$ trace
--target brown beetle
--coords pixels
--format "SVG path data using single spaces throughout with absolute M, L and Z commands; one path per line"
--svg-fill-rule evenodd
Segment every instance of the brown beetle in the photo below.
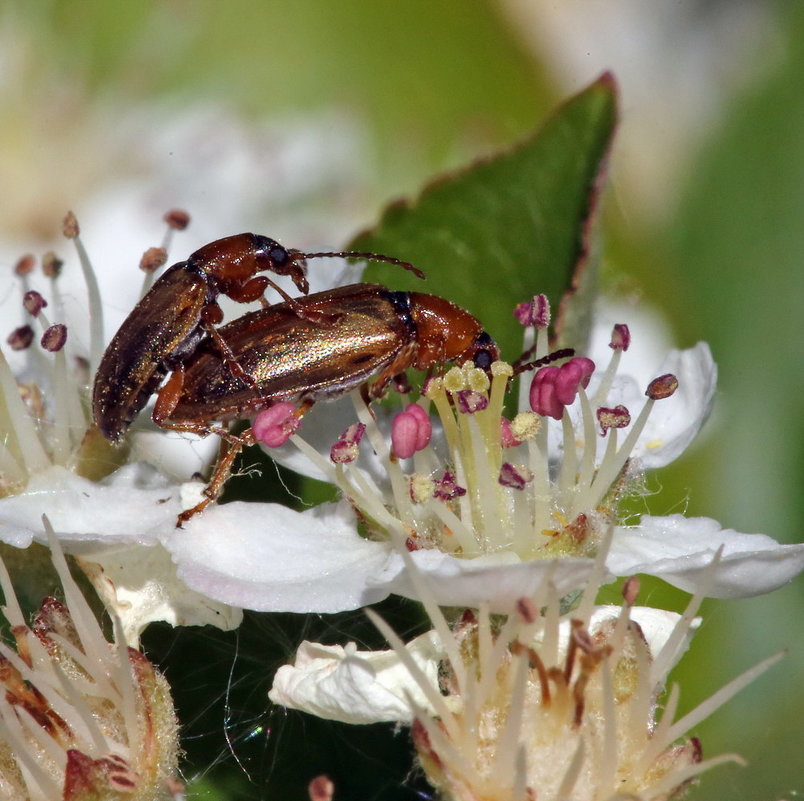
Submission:
M 282 303 L 249 313 L 220 328 L 217 332 L 247 377 L 237 374 L 208 344 L 196 350 L 184 364 L 178 366 L 160 391 L 154 411 L 154 421 L 161 427 L 204 435 L 215 432 L 226 442 L 201 504 L 179 516 L 179 524 L 201 510 L 220 493 L 239 449 L 256 441 L 250 428 L 238 437 L 215 424 L 249 417 L 279 401 L 300 402 L 296 415 L 302 416 L 315 401 L 336 397 L 377 377 L 367 390 L 369 399 L 380 397 L 390 382 L 408 368 L 427 370 L 445 362 L 470 360 L 485 370 L 499 355 L 497 346 L 475 317 L 441 297 L 415 292 L 394 292 L 378 284 L 355 284 L 297 299 L 306 311 L 320 312 L 330 319 L 324 324 L 298 314 L 292 304 Z
M 333 256 L 373 259 L 397 264 L 423 278 L 421 272 L 406 262 L 377 254 L 352 252 L 308 253 L 286 248 L 267 236 L 245 233 L 217 240 L 195 251 L 186 261 L 175 264 L 165 271 L 125 320 L 105 351 L 95 378 L 92 403 L 94 422 L 109 441 L 118 441 L 167 374 L 190 358 L 202 340 L 209 339 L 216 345 L 218 355 L 234 375 L 246 377 L 229 347 L 218 335 L 216 326 L 224 317 L 217 301 L 221 294 L 243 303 L 261 300 L 267 306 L 262 294 L 270 285 L 284 298 L 285 305 L 299 315 L 312 318 L 316 313 L 291 297 L 267 276 L 257 274 L 267 272 L 290 277 L 298 289 L 306 294 L 309 288 L 306 276 L 306 258 Z

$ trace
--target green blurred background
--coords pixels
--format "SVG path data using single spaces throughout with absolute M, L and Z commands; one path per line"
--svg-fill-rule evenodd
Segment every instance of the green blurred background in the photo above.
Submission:
M 175 201 L 120 136 L 128 120 L 144 117 L 158 151 L 161 117 L 174 120 L 202 106 L 210 111 L 197 141 L 214 140 L 220 128 L 309 130 L 326 143 L 332 118 L 354 133 L 346 172 L 305 192 L 288 192 L 269 174 L 252 174 L 241 229 L 256 228 L 299 247 L 324 236 L 337 246 L 376 218 L 384 201 L 413 192 L 435 173 L 515 142 L 535 127 L 558 101 L 611 68 L 622 84 L 622 119 L 604 211 L 603 285 L 630 298 L 643 298 L 666 314 L 681 347 L 708 340 L 721 369 L 716 411 L 697 447 L 651 481 L 650 511 L 716 517 L 724 526 L 792 542 L 802 540 L 802 311 L 804 297 L 804 3 L 686 1 L 674 3 L 490 0 L 298 0 L 294 2 L 119 2 L 0 3 L 0 188 L 4 196 L 0 238 L 29 247 L 47 240 L 66 208 L 94 208 L 108 185 L 150 185 L 155 218 Z M 365 781 L 337 776 L 336 799 L 416 798 L 416 787 L 393 788 L 406 773 L 404 737 L 368 729 L 359 734 L 267 710 L 265 665 L 295 646 L 297 624 L 280 616 L 250 621 L 237 640 L 238 701 L 211 697 L 226 688 L 236 636 L 155 628 L 145 644 L 167 667 L 180 705 L 197 703 L 199 688 L 211 699 L 208 714 L 186 719 L 188 771 L 197 798 L 304 798 L 304 782 L 336 761 L 360 762 L 358 736 L 374 754 Z M 718 767 L 692 794 L 693 799 L 782 799 L 804 790 L 800 753 L 804 737 L 802 578 L 769 597 L 705 605 L 705 624 L 674 678 L 682 682 L 682 706 L 686 710 L 762 657 L 788 647 L 787 658 L 697 730 L 707 756 L 733 750 L 748 758 L 750 768 Z M 199 158 L 194 185 L 177 192 L 190 212 L 235 206 L 234 198 L 205 192 L 203 177 L 208 164 Z M 652 584 L 642 601 L 683 605 L 684 595 Z M 307 147 L 292 166 L 296 182 L 318 169 Z M 226 747 L 225 731 L 231 735 L 244 771 Z M 332 622 L 308 621 L 311 637 Z M 193 160 L 193 153 L 165 153 L 164 158 Z M 197 672 L 199 652 L 210 673 Z

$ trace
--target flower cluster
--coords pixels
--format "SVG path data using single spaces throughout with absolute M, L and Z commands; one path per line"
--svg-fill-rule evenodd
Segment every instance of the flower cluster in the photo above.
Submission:
M 376 652 L 304 642 L 293 663 L 278 670 L 270 696 L 275 703 L 350 724 L 389 721 L 409 725 L 421 769 L 446 801 L 557 799 L 673 799 L 703 770 L 739 758 L 731 754 L 704 760 L 698 740 L 683 735 L 778 659 L 774 656 L 745 673 L 687 715 L 674 721 L 679 689 L 674 687 L 657 717 L 666 678 L 700 622 L 695 615 L 704 595 L 735 596 L 764 592 L 788 580 L 804 567 L 802 546 L 780 546 L 765 537 L 722 531 L 714 521 L 672 517 L 643 519 L 639 525 L 623 526 L 618 518 L 621 499 L 640 485 L 645 463 L 655 466 L 673 460 L 693 438 L 710 411 L 717 372 L 706 345 L 672 354 L 647 382 L 639 402 L 634 379 L 620 370 L 632 336 L 626 324 L 614 325 L 609 341 L 610 359 L 599 371 L 600 357 L 573 356 L 558 367 L 544 334 L 550 314 L 545 297 L 516 312 L 529 328 L 537 329 L 531 363 L 493 363 L 487 373 L 468 362 L 426 382 L 419 399 L 396 414 L 372 413 L 355 393 L 352 400 L 357 417 L 327 451 L 323 428 L 285 434 L 311 465 L 343 491 L 370 541 L 388 550 L 382 573 L 365 581 L 368 589 L 384 588 L 424 602 L 434 629 L 405 644 L 379 616 L 368 612 L 393 649 Z M 598 590 L 612 576 L 638 572 L 652 573 L 695 593 L 684 615 L 634 605 L 639 582 L 627 579 L 622 607 L 595 607 Z M 509 419 L 504 411 L 513 376 L 538 367 L 519 391 L 527 406 Z M 450 622 L 439 609 L 443 606 L 462 606 L 464 613 Z M 298 468 L 302 462 L 286 450 L 279 456 Z
M 767 536 L 724 530 L 713 520 L 675 515 L 624 521 L 621 502 L 642 487 L 644 472 L 671 462 L 690 444 L 710 412 L 717 370 L 705 343 L 644 366 L 634 353 L 640 334 L 621 322 L 608 329 L 602 352 L 550 351 L 550 306 L 542 295 L 517 308 L 516 317 L 525 327 L 525 353 L 513 363 L 459 364 L 431 376 L 401 407 L 367 405 L 360 392 L 315 406 L 300 426 L 296 408 L 283 401 L 257 415 L 251 431 L 281 464 L 338 486 L 342 499 L 299 512 L 280 504 L 235 502 L 208 508 L 177 530 L 176 515 L 197 503 L 201 483 L 180 483 L 161 449 L 165 433 L 148 431 L 149 447 L 141 447 L 136 425 L 130 435 L 131 447 L 111 448 L 89 424 L 84 395 L 102 349 L 100 296 L 72 216 L 64 231 L 76 243 L 93 311 L 87 356 L 70 352 L 71 330 L 47 318 L 48 301 L 58 310 L 64 302 L 53 263 L 50 300 L 26 286 L 28 259 L 18 265 L 27 322 L 7 340 L 29 358 L 17 376 L 1 358 L 0 538 L 18 548 L 50 540 L 41 518 L 46 513 L 62 546 L 78 560 L 117 621 L 118 641 L 133 644 L 150 620 L 237 626 L 243 607 L 263 611 L 333 612 L 366 606 L 393 593 L 425 603 L 434 630 L 406 644 L 375 616 L 393 651 L 373 653 L 346 646 L 302 645 L 294 665 L 279 670 L 271 697 L 277 703 L 346 722 L 392 721 L 410 725 L 420 764 L 434 787 L 447 799 L 616 798 L 666 799 L 716 760 L 702 762 L 698 743 L 680 736 L 769 664 L 765 662 L 676 723 L 673 691 L 659 720 L 656 712 L 665 679 L 697 624 L 695 615 L 702 596 L 737 597 L 771 591 L 804 569 L 804 545 L 781 545 Z M 3 781 L 36 797 L 32 781 L 47 795 L 62 775 L 175 792 L 175 743 L 155 758 L 155 734 L 137 723 L 163 684 L 137 650 L 110 666 L 105 646 L 90 645 L 75 615 L 80 602 L 68 599 L 71 613 L 52 601 L 40 611 L 36 643 L 17 612 L 10 618 L 18 645 L 3 674 L 14 715 L 4 711 Z M 682 616 L 635 606 L 637 584 L 628 579 L 622 608 L 594 607 L 601 585 L 640 573 L 655 575 L 695 595 Z M 103 701 L 67 700 L 80 711 L 75 720 L 49 687 L 62 687 L 63 671 Z M 131 670 L 146 709 L 137 712 L 122 673 Z M 47 746 L 27 718 L 45 723 L 64 751 Z M 90 725 L 84 711 L 100 704 L 113 721 Z M 143 257 L 147 269 L 165 262 L 167 243 Z M 15 757 L 41 750 L 47 767 L 41 777 L 38 762 Z M 42 326 L 41 348 L 33 347 L 33 325 Z M 466 610 L 449 622 L 440 607 Z M 56 664 L 46 681 L 34 674 Z
M 0 798 L 36 801 L 125 798 L 146 801 L 183 798 L 183 786 L 178 777 L 178 730 L 167 682 L 142 653 L 124 645 L 120 623 L 115 619 L 116 643 L 107 642 L 92 611 L 71 576 L 57 539 L 51 537 L 52 559 L 64 591 L 65 603 L 46 597 L 30 627 L 26 623 L 4 565 L 0 561 L 0 581 L 5 599 L 4 613 L 17 647 L 0 644 L 0 680 L 5 691 L 0 706 Z
M 186 526 L 193 538 L 172 538 L 167 544 L 187 585 L 218 600 L 264 610 L 333 612 L 374 602 L 392 593 L 417 597 L 399 552 L 403 542 L 420 570 L 432 577 L 439 604 L 457 606 L 489 601 L 494 609 L 506 609 L 519 598 L 530 594 L 550 570 L 560 591 L 586 573 L 604 532 L 614 530 L 606 566 L 614 576 L 651 573 L 691 592 L 719 547 L 724 551 L 709 590 L 714 597 L 737 597 L 766 592 L 785 583 L 802 569 L 804 547 L 778 544 L 768 537 L 723 530 L 714 520 L 676 515 L 642 518 L 637 525 L 619 519 L 620 501 L 640 485 L 644 469 L 670 463 L 692 440 L 710 411 L 717 372 L 707 345 L 671 352 L 644 380 L 633 377 L 645 371 L 639 364 L 626 368 L 631 333 L 619 324 L 608 339 L 610 356 L 574 357 L 561 366 L 542 365 L 523 387 L 524 408 L 509 418 L 504 405 L 512 400 L 512 375 L 525 366 L 495 362 L 488 373 L 468 363 L 427 381 L 419 399 L 396 414 L 383 407 L 368 409 L 359 393 L 314 407 L 298 432 L 275 422 L 276 406 L 255 418 L 254 431 L 267 431 L 271 454 L 287 467 L 337 485 L 346 500 L 297 513 L 279 505 L 234 503 L 212 509 Z M 537 364 L 550 357 L 545 329 L 539 329 L 534 355 Z
M 624 583 L 622 606 L 594 606 L 600 571 L 577 590 L 583 593 L 578 607 L 567 613 L 552 583 L 546 580 L 532 597 L 521 598 L 504 619 L 491 616 L 487 603 L 466 612 L 451 626 L 434 601 L 427 581 L 419 574 L 415 578 L 435 629 L 405 644 L 378 615 L 368 612 L 393 649 L 375 653 L 303 643 L 293 664 L 279 669 L 270 696 L 277 703 L 324 717 L 354 723 L 393 721 L 409 725 L 420 765 L 429 781 L 447 801 L 554 799 L 610 799 L 627 797 L 658 801 L 675 797 L 696 775 L 723 762 L 742 760 L 731 754 L 703 760 L 699 741 L 683 735 L 780 658 L 775 656 L 744 673 L 684 717 L 675 720 L 679 687 L 672 688 L 659 721 L 657 713 L 667 674 L 683 653 L 701 620 L 695 616 L 704 592 L 696 593 L 683 615 L 634 605 L 640 584 L 635 578 Z
M 76 216 L 68 214 L 64 221 L 64 234 L 73 242 L 86 283 L 90 312 L 89 344 L 85 349 L 73 341 L 73 327 L 49 322 L 49 302 L 61 319 L 75 316 L 60 285 L 64 263 L 51 252 L 42 259 L 41 268 L 49 283 L 49 300 L 30 287 L 36 260 L 26 255 L 15 266 L 27 322 L 10 333 L 7 340 L 16 357 L 24 357 L 16 377 L 0 348 L 0 537 L 5 543 L 22 549 L 34 541 L 47 542 L 41 514 L 46 513 L 66 550 L 85 559 L 85 570 L 108 605 L 122 619 L 126 641 L 135 645 L 142 629 L 152 620 L 166 620 L 175 624 L 215 624 L 227 629 L 240 623 L 240 611 L 194 593 L 176 577 L 176 569 L 158 538 L 182 508 L 181 488 L 174 478 L 203 468 L 206 459 L 196 443 L 184 442 L 138 427 L 124 447 L 111 447 L 91 424 L 86 390 L 103 348 L 102 325 L 103 312 L 96 273 L 81 240 Z M 186 214 L 175 211 L 165 214 L 167 230 L 160 248 L 147 250 L 142 262 L 145 270 L 144 292 L 153 279 L 154 250 L 164 264 L 173 232 L 187 226 Z M 34 342 L 34 325 L 42 329 L 41 350 Z

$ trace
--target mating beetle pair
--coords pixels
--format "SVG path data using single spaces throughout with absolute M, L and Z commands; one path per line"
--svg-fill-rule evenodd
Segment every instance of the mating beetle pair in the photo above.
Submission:
M 380 255 L 352 252 L 308 253 L 287 249 L 269 237 L 246 233 L 217 240 L 194 252 L 187 261 L 175 264 L 164 272 L 123 323 L 104 353 L 96 377 L 92 401 L 94 421 L 105 437 L 113 442 L 118 441 L 169 372 L 178 370 L 193 357 L 199 345 L 206 337 L 215 343 L 219 356 L 234 374 L 242 376 L 237 359 L 216 328 L 224 316 L 217 301 L 221 294 L 242 303 L 263 300 L 266 287 L 274 288 L 299 317 L 312 322 L 320 318 L 296 299 L 292 298 L 267 276 L 257 274 L 267 272 L 290 277 L 298 289 L 306 295 L 309 289 L 306 274 L 306 259 L 321 256 L 343 256 L 373 258 L 397 264 L 423 278 L 421 272 L 406 262 Z
M 424 276 L 407 262 L 375 254 L 347 252 L 307 254 L 285 248 L 270 238 L 243 233 L 213 242 L 167 270 L 129 315 L 107 348 L 97 373 L 93 393 L 93 418 L 108 440 L 118 441 L 154 392 L 159 391 L 153 418 L 161 427 L 205 435 L 215 431 L 226 444 L 202 503 L 180 516 L 179 525 L 218 495 L 239 448 L 254 441 L 249 429 L 238 438 L 215 424 L 248 417 L 278 401 L 299 401 L 299 416 L 316 401 L 337 396 L 364 384 L 376 373 L 377 378 L 367 391 L 370 398 L 380 397 L 389 383 L 409 367 L 426 370 L 444 362 L 471 360 L 484 369 L 499 356 L 497 347 L 475 316 L 439 297 L 417 292 L 395 292 L 376 284 L 357 284 L 292 299 L 260 271 L 290 276 L 300 292 L 308 292 L 304 260 L 317 256 L 349 256 L 389 261 Z M 278 290 L 285 301 L 247 314 L 217 329 L 223 315 L 216 301 L 221 293 L 241 303 L 261 299 L 268 285 Z M 159 385 L 170 371 L 171 377 L 159 390 Z

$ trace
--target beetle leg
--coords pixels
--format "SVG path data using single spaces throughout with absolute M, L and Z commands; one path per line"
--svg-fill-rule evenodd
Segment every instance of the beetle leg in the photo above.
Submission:
M 264 286 L 270 286 L 276 291 L 299 318 L 306 320 L 315 324 L 322 324 L 330 325 L 338 321 L 343 315 L 339 313 L 335 314 L 308 309 L 295 298 L 291 296 L 277 284 L 265 276 L 258 276 Z M 271 305 L 265 297 L 261 293 L 257 298 L 265 309 Z
M 202 321 L 202 325 L 220 352 L 224 362 L 232 375 L 250 387 L 254 387 L 256 384 L 254 377 L 245 371 L 239 363 L 235 355 L 228 344 L 223 338 L 215 326 Z
M 207 425 L 190 420 L 174 421 L 169 418 L 176 406 L 183 390 L 184 382 L 184 368 L 180 364 L 171 374 L 168 380 L 158 392 L 152 416 L 154 423 L 163 429 L 196 434 L 200 436 L 205 436 L 214 433 L 223 440 L 231 443 L 240 441 L 238 437 L 232 434 L 225 428 Z
M 154 423 L 163 428 L 169 427 L 172 425 L 166 421 L 175 408 L 183 390 L 184 384 L 184 370 L 183 366 L 179 365 L 173 371 L 167 381 L 158 392 L 152 416 Z
M 209 504 L 217 499 L 230 475 L 235 460 L 243 447 L 254 443 L 255 439 L 250 428 L 244 431 L 239 437 L 227 432 L 228 437 L 222 437 L 221 448 L 210 480 L 203 492 L 204 496 L 200 502 L 193 507 L 180 513 L 177 517 L 176 527 L 180 528 L 195 515 L 205 509 Z M 215 433 L 220 434 L 219 430 L 215 428 Z
M 415 351 L 416 343 L 414 342 L 402 349 L 393 361 L 382 370 L 368 391 L 369 397 L 372 400 L 382 397 L 388 385 L 404 372 L 404 370 L 412 364 L 412 356 Z
M 221 436 L 221 448 L 211 477 L 206 487 L 203 491 L 204 498 L 193 507 L 180 513 L 177 518 L 176 528 L 183 528 L 182 524 L 204 509 L 219 496 L 231 473 L 232 467 L 237 456 L 244 446 L 255 444 L 257 441 L 251 428 L 246 429 L 239 437 L 225 430 L 216 428 L 208 430 Z M 315 402 L 309 399 L 302 402 L 293 415 L 300 419 L 311 409 Z M 182 430 L 195 430 L 189 427 L 185 429 L 183 424 L 176 424 Z
M 242 285 L 237 287 L 230 287 L 227 293 L 232 300 L 241 303 L 247 303 L 259 300 L 264 300 L 264 295 L 265 289 L 270 286 L 277 290 L 277 286 L 266 276 L 255 276 Z

